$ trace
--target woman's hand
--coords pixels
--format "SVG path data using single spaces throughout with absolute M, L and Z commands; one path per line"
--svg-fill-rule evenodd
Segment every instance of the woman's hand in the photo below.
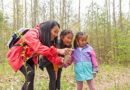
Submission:
M 66 55 L 67 55 L 71 52 L 69 51 L 73 51 L 73 49 L 67 48 L 63 49 L 57 49 L 56 53 L 57 51 L 57 54 Z

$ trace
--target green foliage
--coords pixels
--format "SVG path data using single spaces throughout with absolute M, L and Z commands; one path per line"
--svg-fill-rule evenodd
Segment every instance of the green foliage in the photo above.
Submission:
M 6 19 L 9 17 L 5 17 L 4 18 L 3 13 L 4 12 L 0 11 L 0 63 L 6 62 L 7 59 L 5 58 L 6 56 L 7 50 L 6 46 L 7 42 L 8 34 L 7 34 L 9 30 L 9 25 Z M 2 58 L 2 59 L 1 60 L 1 58 Z
M 103 8 L 103 9 L 100 7 L 95 3 L 92 5 L 90 5 L 89 9 L 88 7 L 88 12 L 86 14 L 86 19 L 87 17 L 85 24 L 86 22 L 85 26 L 84 31 L 88 33 L 88 41 L 91 46 L 95 48 L 94 49 L 96 52 L 97 57 L 99 62 L 102 63 L 119 63 L 126 64 L 130 63 L 130 46 L 130 42 L 129 38 L 130 34 L 129 29 L 130 31 L 129 24 L 130 23 L 129 19 L 123 18 L 122 20 L 123 26 L 123 30 L 120 29 L 120 24 L 114 25 L 113 24 L 113 23 L 109 18 L 107 15 L 107 11 Z M 119 20 L 118 23 L 120 23 Z
M 4 18 L 3 17 L 3 13 L 4 12 L 0 11 L 0 23 L 3 22 Z

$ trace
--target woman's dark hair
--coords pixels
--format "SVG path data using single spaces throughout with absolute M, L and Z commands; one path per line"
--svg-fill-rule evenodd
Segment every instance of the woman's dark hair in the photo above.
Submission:
M 43 35 L 41 36 L 42 40 L 41 41 L 43 45 L 45 45 L 49 47 L 53 45 L 53 43 L 55 43 L 57 41 L 57 37 L 51 42 L 51 30 L 54 26 L 58 26 L 60 28 L 60 25 L 55 21 L 54 20 L 51 20 L 41 23 L 39 26 L 40 26 L 41 32 L 42 34 L 41 35 Z M 52 42 L 54 42 L 52 43 Z
M 66 30 L 62 30 L 61 34 L 60 32 L 60 37 L 63 36 L 63 37 L 68 34 L 72 34 L 73 36 L 73 32 L 70 30 L 64 29 Z M 60 38 L 60 47 L 63 48 L 68 47 L 68 48 L 72 47 L 72 45 L 68 46 L 66 46 L 64 45 L 62 40 Z
M 85 35 L 88 36 L 85 32 L 78 32 L 75 37 L 74 44 L 74 48 L 77 48 L 78 47 L 77 40 L 79 40 L 81 36 Z

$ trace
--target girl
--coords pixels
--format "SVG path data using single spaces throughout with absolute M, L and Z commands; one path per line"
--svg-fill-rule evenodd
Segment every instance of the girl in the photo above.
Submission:
M 22 72 L 25 77 L 25 83 L 23 85 L 22 90 L 31 90 L 35 89 L 33 87 L 34 80 L 35 70 L 34 64 L 35 65 L 37 66 L 38 62 L 37 59 L 38 55 L 42 55 L 46 56 L 48 60 L 49 60 L 53 63 L 58 65 L 62 65 L 62 58 L 57 55 L 57 54 L 61 54 L 64 55 L 68 54 L 69 50 L 70 49 L 56 49 L 55 47 L 51 46 L 51 42 L 54 42 L 57 35 L 59 31 L 60 25 L 55 21 L 51 20 L 51 21 L 44 22 L 39 25 L 33 29 L 29 30 L 17 43 L 16 41 L 16 45 L 12 47 L 9 51 L 7 55 L 9 59 L 9 63 L 10 65 L 14 70 L 16 73 L 19 69 Z M 39 40 L 38 36 L 38 32 L 34 29 L 38 29 L 41 34 L 41 40 Z M 22 44 L 26 44 L 25 46 L 20 45 Z M 21 55 L 24 54 L 24 57 Z M 35 55 L 34 53 L 35 51 Z
M 89 45 L 87 43 L 88 35 L 87 37 L 86 33 L 82 32 L 78 32 L 76 35 L 74 42 L 74 47 L 75 49 L 72 53 L 70 62 L 64 66 L 65 68 L 73 63 L 71 62 L 74 62 L 75 80 L 76 78 L 77 86 L 77 90 L 82 90 L 83 86 L 83 81 L 87 81 L 88 85 L 90 90 L 95 90 L 94 79 L 95 76 L 96 78 L 96 74 L 98 71 L 97 66 L 98 68 L 97 61 L 93 48 Z
M 42 61 L 42 65 L 44 68 L 45 66 L 49 75 L 50 80 L 49 85 L 49 90 L 56 90 L 56 89 L 60 90 L 60 81 L 61 77 L 62 67 L 60 68 L 58 68 L 58 66 L 54 64 L 53 64 L 50 62 L 43 56 L 42 59 L 43 63 Z M 58 43 L 57 47 L 61 49 L 66 48 L 71 48 L 72 45 L 71 45 L 73 37 L 73 32 L 70 30 L 63 30 L 60 35 L 60 40 L 59 38 L 57 43 Z M 59 56 L 64 57 L 64 55 L 60 55 L 59 53 Z

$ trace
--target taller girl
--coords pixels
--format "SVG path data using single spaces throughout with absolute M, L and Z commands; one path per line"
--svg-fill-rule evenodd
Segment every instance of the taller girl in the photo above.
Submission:
M 82 32 L 78 32 L 76 35 L 74 43 L 74 47 L 75 49 L 73 53 L 72 54 L 71 59 L 69 64 L 65 65 L 65 67 L 66 67 L 74 62 L 75 80 L 76 78 L 77 84 L 77 90 L 82 90 L 83 86 L 83 81 L 87 81 L 88 85 L 90 89 L 91 90 L 95 90 L 94 79 L 95 76 L 96 78 L 96 74 L 98 71 L 97 66 L 98 68 L 97 61 L 94 50 L 91 46 L 87 44 L 88 35 L 85 34 L 87 33 Z

